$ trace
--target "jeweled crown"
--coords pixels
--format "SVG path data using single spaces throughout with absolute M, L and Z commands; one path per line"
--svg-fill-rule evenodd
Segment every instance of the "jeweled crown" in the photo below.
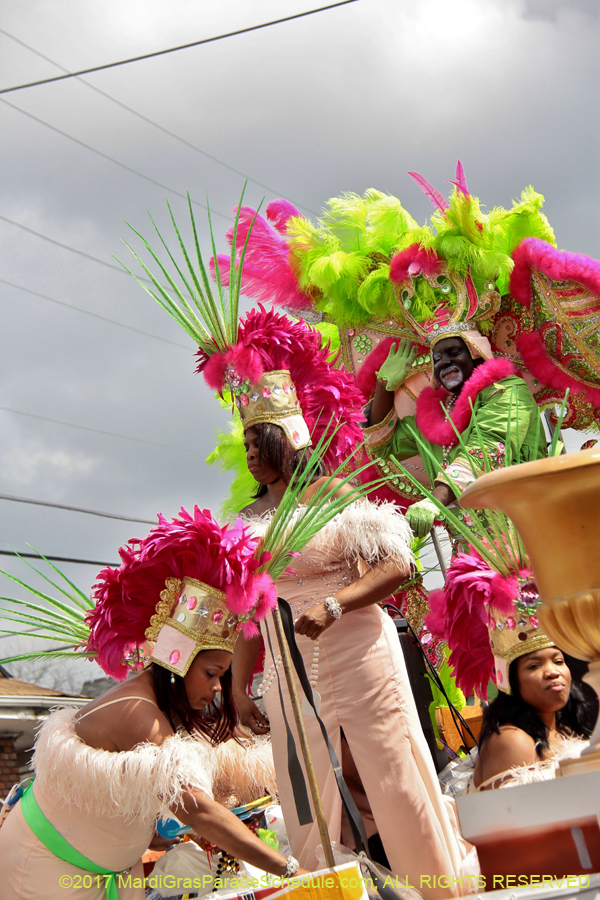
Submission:
M 265 372 L 257 383 L 253 384 L 239 376 L 231 366 L 225 370 L 225 384 L 232 392 L 242 420 L 244 431 L 256 424 L 263 423 L 271 423 L 281 426 L 296 451 L 310 445 L 310 435 L 298 398 L 296 388 L 291 378 L 289 370 L 274 370 Z
M 185 675 L 197 653 L 203 650 L 218 649 L 233 653 L 236 641 L 245 619 L 236 617 L 229 609 L 223 592 L 193 578 L 187 576 L 182 579 L 171 577 L 167 578 L 154 614 L 146 631 L 146 637 L 149 643 L 151 660 L 179 675 Z
M 540 629 L 537 612 L 541 602 L 537 586 L 531 577 L 518 577 L 519 595 L 515 598 L 514 611 L 509 614 L 501 613 L 494 607 L 490 607 L 489 632 L 490 642 L 495 664 L 497 688 L 510 694 L 508 671 L 510 664 L 519 657 L 540 649 L 554 646 L 553 641 Z

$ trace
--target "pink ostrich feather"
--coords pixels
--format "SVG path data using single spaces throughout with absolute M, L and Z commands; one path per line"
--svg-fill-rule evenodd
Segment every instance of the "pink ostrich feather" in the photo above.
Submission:
M 458 159 L 456 169 L 455 180 L 449 182 L 457 188 L 457 192 L 462 193 L 466 197 L 470 197 L 470 193 L 467 185 L 463 167 L 461 161 Z
M 251 225 L 254 220 L 246 251 L 242 273 L 241 286 L 243 294 L 255 300 L 300 310 L 312 307 L 312 299 L 299 288 L 297 279 L 291 264 L 289 247 L 286 239 L 277 232 L 285 233 L 285 228 L 290 217 L 299 215 L 298 211 L 286 201 L 278 200 L 271 203 L 267 209 L 267 215 L 274 223 L 276 231 L 264 217 L 248 206 L 240 208 L 235 253 L 238 262 Z M 228 287 L 230 272 L 230 257 L 218 254 L 217 262 L 222 283 Z M 233 227 L 226 233 L 231 246 L 233 239 Z M 209 264 L 214 279 L 215 261 L 213 257 Z
M 465 430 L 471 419 L 471 411 L 470 400 L 474 403 L 478 393 L 495 382 L 519 373 L 516 367 L 510 360 L 501 358 L 491 358 L 475 368 L 470 378 L 466 381 L 450 414 L 451 418 L 459 433 Z M 436 391 L 432 388 L 425 388 L 417 398 L 416 413 L 416 425 L 426 438 L 436 445 L 454 446 L 457 442 L 457 437 L 451 423 L 447 420 L 441 403 L 449 394 L 443 387 Z
M 495 682 L 493 656 L 489 639 L 489 623 L 494 610 L 504 615 L 516 612 L 515 600 L 520 592 L 516 573 L 505 577 L 494 571 L 476 554 L 458 553 L 448 571 L 444 588 L 431 593 L 428 599 L 431 611 L 424 619 L 425 624 L 433 634 L 446 640 L 451 651 L 449 659 L 458 685 L 467 697 L 475 690 L 478 695 L 487 700 L 487 688 L 491 678 Z M 532 574 L 528 569 L 519 570 L 518 575 L 526 579 L 532 578 Z
M 600 262 L 582 254 L 575 254 L 558 250 L 548 243 L 536 238 L 525 238 L 512 254 L 515 264 L 510 280 L 510 290 L 515 299 L 524 306 L 530 307 L 532 302 L 531 279 L 531 270 L 535 268 L 554 281 L 573 281 L 582 285 L 599 298 L 600 306 Z M 543 339 L 538 331 L 521 334 L 517 342 L 517 348 L 530 371 L 543 384 L 561 391 L 569 388 L 573 394 L 584 393 L 588 401 L 596 408 L 600 408 L 600 389 L 583 383 L 556 366 L 545 348 Z
M 414 172 L 408 172 L 408 175 L 418 184 L 421 189 L 430 200 L 442 213 L 449 208 L 449 204 L 437 189 L 435 189 L 421 174 Z
M 424 621 L 431 633 L 446 640 L 451 651 L 449 659 L 458 685 L 467 697 L 475 690 L 480 697 L 487 699 L 487 686 L 493 675 L 494 664 L 488 634 L 489 611 L 488 606 L 491 595 L 491 583 L 497 575 L 478 557 L 460 552 L 454 560 L 447 574 L 445 588 L 428 596 L 432 613 L 425 616 Z
M 390 280 L 394 283 L 399 283 L 409 276 L 415 276 L 421 273 L 429 276 L 439 274 L 441 260 L 434 251 L 423 249 L 417 244 L 413 244 L 395 255 L 392 259 L 390 267 Z
M 279 198 L 269 203 L 266 209 L 266 215 L 268 220 L 273 223 L 274 227 L 281 233 L 286 233 L 288 223 L 290 218 L 302 217 L 298 209 L 291 203 L 283 198 Z
M 224 356 L 225 363 L 214 363 L 215 368 L 224 371 L 226 365 L 238 359 L 260 360 L 263 371 L 288 369 L 297 391 L 304 418 L 316 444 L 328 429 L 331 419 L 339 428 L 326 454 L 325 464 L 332 472 L 352 451 L 363 438 L 360 424 L 364 419 L 362 412 L 363 398 L 354 381 L 353 376 L 344 369 L 328 362 L 329 346 L 321 348 L 321 334 L 302 322 L 293 322 L 287 317 L 259 306 L 248 313 L 240 323 L 238 345 Z M 205 371 L 208 366 L 206 355 L 198 350 L 198 372 Z M 238 372 L 242 377 L 250 377 L 246 369 Z M 212 389 L 223 389 L 222 384 Z
M 144 645 L 145 633 L 168 577 L 193 577 L 225 592 L 228 606 L 236 616 L 251 614 L 257 605 L 261 607 L 259 618 L 270 609 L 275 590 L 270 578 L 255 573 L 261 561 L 255 554 L 258 542 L 239 519 L 233 526 L 220 527 L 208 510 L 201 511 L 196 505 L 192 515 L 182 508 L 178 516 L 170 521 L 159 515 L 157 524 L 144 539 L 133 539 L 119 551 L 122 563 L 118 569 L 106 568 L 101 571 L 91 593 L 96 605 L 87 618 L 91 631 L 87 649 L 97 653 L 97 661 L 106 673 L 120 680 L 124 679 L 130 670 L 123 660 L 127 648 Z

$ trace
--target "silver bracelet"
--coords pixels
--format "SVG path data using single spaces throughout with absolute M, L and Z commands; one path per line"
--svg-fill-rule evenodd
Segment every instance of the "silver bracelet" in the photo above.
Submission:
M 284 878 L 290 878 L 294 876 L 297 872 L 300 867 L 298 860 L 292 856 L 288 856 L 286 868 L 284 875 Z
M 332 597 L 327 597 L 324 601 L 324 606 L 330 615 L 335 619 L 341 618 L 342 614 L 342 609 L 340 605 L 337 601 L 334 596 L 330 596 Z

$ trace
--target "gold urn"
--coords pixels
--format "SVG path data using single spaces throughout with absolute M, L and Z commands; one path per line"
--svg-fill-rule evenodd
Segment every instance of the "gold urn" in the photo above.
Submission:
M 514 522 L 526 548 L 542 601 L 537 614 L 544 630 L 563 651 L 591 663 L 585 679 L 600 695 L 600 445 L 587 450 L 509 467 L 485 474 L 464 491 L 459 502 L 462 507 L 480 509 L 493 508 L 501 510 Z M 587 748 L 580 760 L 573 760 L 561 766 L 563 773 L 600 767 L 600 716 Z

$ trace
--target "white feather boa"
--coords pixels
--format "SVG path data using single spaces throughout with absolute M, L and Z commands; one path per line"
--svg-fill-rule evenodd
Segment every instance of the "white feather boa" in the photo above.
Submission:
M 386 502 L 372 502 L 364 498 L 351 504 L 328 523 L 307 546 L 322 550 L 335 544 L 348 563 L 355 564 L 361 559 L 371 565 L 388 560 L 393 560 L 403 564 L 407 567 L 414 561 L 411 549 L 412 532 L 405 518 L 394 503 Z M 243 521 L 249 525 L 255 535 L 263 536 L 269 525 L 272 513 L 268 512 L 261 515 L 246 514 L 242 516 Z M 307 508 L 300 505 L 295 516 L 301 516 Z
M 268 793 L 276 797 L 277 791 L 271 745 L 268 738 L 249 739 L 242 745 L 232 740 L 213 748 L 207 741 L 177 734 L 170 737 L 161 745 L 142 743 L 129 751 L 111 752 L 90 747 L 77 736 L 74 730 L 75 709 L 65 708 L 54 711 L 44 723 L 37 736 L 33 765 L 40 787 L 61 798 L 68 804 L 100 816 L 119 816 L 151 824 L 159 817 L 167 817 L 189 788 L 199 789 L 218 800 L 232 806 L 248 803 Z
M 269 794 L 277 801 L 277 787 L 271 742 L 267 736 L 250 738 L 241 745 L 233 740 L 220 744 L 214 749 L 216 760 L 216 769 L 213 785 L 214 799 L 231 808 L 249 803 Z
M 504 788 L 554 779 L 562 760 L 578 758 L 585 748 L 589 746 L 589 740 L 582 739 L 577 737 L 564 737 L 561 745 L 553 747 L 552 756 L 529 766 L 515 767 L 497 777 L 503 779 L 497 787 Z

